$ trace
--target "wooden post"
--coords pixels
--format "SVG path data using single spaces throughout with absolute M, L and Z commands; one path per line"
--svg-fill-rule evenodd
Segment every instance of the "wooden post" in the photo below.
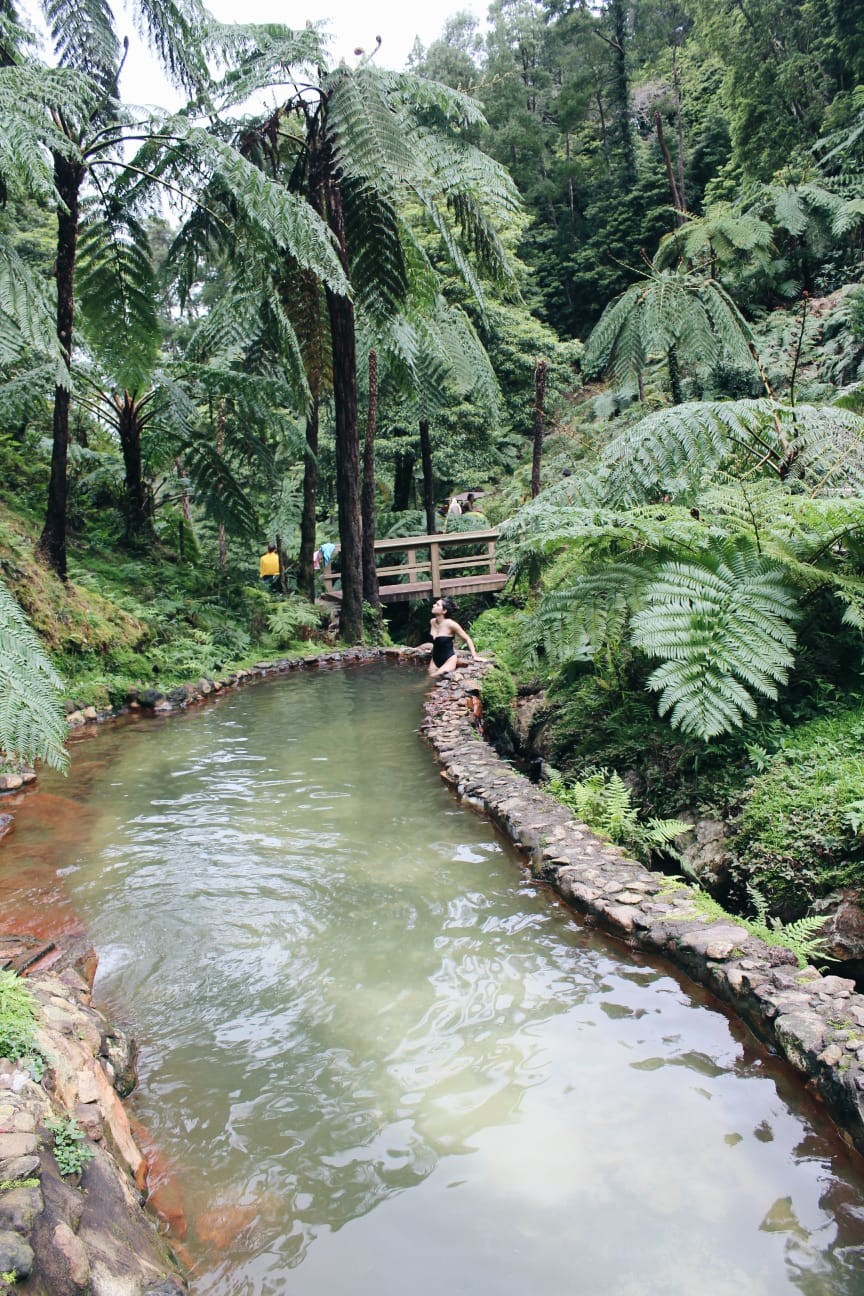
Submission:
M 441 596 L 440 550 L 438 542 L 430 539 L 430 573 L 433 597 L 437 599 Z
M 538 495 L 540 490 L 541 464 L 541 459 L 544 428 L 544 402 L 548 365 L 546 360 L 540 358 L 535 365 L 535 390 L 531 492 L 532 499 Z

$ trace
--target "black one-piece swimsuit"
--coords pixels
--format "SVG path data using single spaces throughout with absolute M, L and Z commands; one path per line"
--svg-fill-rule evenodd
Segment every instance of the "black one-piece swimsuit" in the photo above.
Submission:
M 452 636 L 448 635 L 433 636 L 432 647 L 432 659 L 434 664 L 439 668 L 455 654 L 454 640 Z

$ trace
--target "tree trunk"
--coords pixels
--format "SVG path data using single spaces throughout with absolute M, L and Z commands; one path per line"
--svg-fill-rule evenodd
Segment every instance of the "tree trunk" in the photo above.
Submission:
M 362 607 L 362 528 L 356 370 L 356 341 L 353 303 L 327 288 L 327 298 L 331 327 L 333 366 L 333 388 L 335 412 L 336 486 L 339 519 L 341 592 L 340 635 L 350 643 L 363 642 Z
M 315 598 L 314 558 L 316 531 L 318 472 L 319 403 L 317 397 L 313 397 L 306 424 L 306 449 L 303 484 L 303 504 L 300 531 L 299 568 L 299 589 L 313 602 Z
M 71 360 L 74 312 L 74 277 L 78 230 L 79 194 L 84 172 L 81 166 L 55 154 L 54 159 L 54 180 L 62 203 L 58 206 L 58 231 L 56 265 L 57 293 L 56 319 L 58 340 L 67 366 L 71 374 Z M 68 503 L 68 463 L 70 386 L 56 385 L 54 396 L 51 469 L 45 522 L 38 546 L 38 552 L 64 582 L 67 575 L 66 539 Z
M 683 395 L 680 377 L 680 371 L 677 354 L 674 347 L 670 347 L 667 354 L 668 369 L 671 391 L 674 405 L 680 405 L 683 401 Z
M 413 447 L 409 447 L 396 453 L 394 467 L 393 500 L 394 511 L 404 511 L 411 507 L 414 465 L 416 457 Z
M 672 57 L 673 81 L 676 109 L 678 149 L 677 158 L 677 169 L 678 191 L 682 211 L 686 211 L 687 203 L 685 185 L 685 133 L 682 106 L 681 81 L 676 50 L 673 46 Z
M 330 324 L 335 422 L 336 489 L 339 518 L 341 591 L 340 636 L 351 644 L 363 641 L 362 596 L 362 522 L 356 357 L 356 334 L 353 302 L 326 287 L 326 297 Z M 341 192 L 328 145 L 315 160 L 321 171 L 320 186 L 312 202 L 320 202 L 321 187 L 326 195 L 326 219 L 335 239 L 345 274 L 351 276 Z
M 419 425 L 422 469 L 423 475 L 423 493 L 426 522 L 426 534 L 435 534 L 437 529 L 435 514 L 431 448 L 428 419 L 421 419 Z
M 632 185 L 636 179 L 636 160 L 629 100 L 629 78 L 627 66 L 626 47 L 627 36 L 625 7 L 624 0 L 611 0 L 610 8 L 613 22 L 614 38 L 612 42 L 613 56 L 612 92 L 615 103 L 615 120 L 617 140 L 620 150 L 622 169 L 625 182 Z
M 542 359 L 537 362 L 535 369 L 535 393 L 531 487 L 531 495 L 533 500 L 540 492 L 542 447 L 545 423 L 544 402 L 548 368 L 547 362 Z
M 219 402 L 216 429 L 216 453 L 221 457 L 224 449 L 225 425 L 225 398 L 221 398 Z M 220 521 L 218 530 L 219 550 L 219 561 L 220 569 L 223 573 L 227 566 L 227 539 L 224 521 Z
M 664 135 L 660 111 L 655 111 L 655 120 L 656 132 L 663 156 L 675 214 L 675 224 L 679 229 L 685 222 L 686 218 L 683 211 L 683 201 L 677 183 L 670 153 Z
M 361 505 L 362 519 L 363 583 L 363 595 L 366 602 L 376 609 L 380 608 L 380 602 L 374 545 L 376 536 L 375 515 L 375 442 L 377 427 L 378 397 L 378 374 L 377 353 L 372 349 L 368 360 L 369 393 L 363 464 L 363 481 Z
M 131 543 L 154 539 L 150 502 L 143 473 L 141 456 L 142 408 L 127 390 L 112 399 L 118 416 L 117 425 L 124 463 L 125 483 L 124 513 L 125 517 L 125 539 Z

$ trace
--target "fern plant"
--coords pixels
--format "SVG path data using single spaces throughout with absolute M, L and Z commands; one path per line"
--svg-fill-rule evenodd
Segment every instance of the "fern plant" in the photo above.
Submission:
M 571 661 L 601 665 L 626 650 L 660 662 L 646 680 L 672 724 L 703 739 L 730 731 L 756 712 L 761 699 L 776 700 L 796 662 L 797 627 L 810 614 L 816 592 L 827 591 L 837 600 L 837 621 L 860 629 L 864 623 L 864 475 L 861 448 L 864 420 L 844 409 L 781 406 L 771 401 L 687 404 L 652 415 L 613 439 L 600 453 L 593 471 L 568 478 L 542 494 L 502 529 L 502 545 L 516 577 L 535 584 L 546 570 L 550 573 L 534 627 L 534 653 L 557 667 Z
M 0 582 L 0 751 L 9 759 L 29 761 L 38 759 L 57 769 L 65 769 L 68 757 L 64 747 L 67 730 L 61 699 L 62 680 L 50 661 L 16 601 Z
M 786 948 L 792 951 L 800 968 L 816 963 L 823 959 L 826 952 L 825 940 L 819 934 L 824 928 L 826 918 L 820 915 L 809 915 L 789 923 L 783 923 L 779 918 L 768 916 L 767 902 L 755 888 L 747 887 L 756 912 L 755 919 L 729 913 L 711 896 L 699 887 L 688 887 L 697 909 L 712 919 L 726 920 L 740 926 L 769 946 Z M 671 879 L 667 881 L 667 888 L 685 888 L 685 883 Z
M 35 1041 L 34 1031 L 37 1021 L 36 1002 L 28 989 L 17 974 L 8 970 L 0 970 L 0 1057 L 15 1061 L 24 1058 L 32 1059 L 37 1056 L 41 1057 Z
M 638 858 L 646 862 L 654 851 L 660 850 L 677 858 L 672 843 L 683 833 L 689 831 L 691 826 L 679 820 L 652 818 L 643 822 L 636 807 L 632 803 L 632 794 L 617 772 L 600 769 L 585 771 L 581 778 L 566 781 L 556 772 L 546 785 L 549 792 L 591 829 L 628 848 Z
M 291 596 L 275 606 L 268 616 L 268 625 L 279 646 L 287 647 L 299 641 L 310 639 L 315 630 L 319 629 L 321 624 L 321 612 L 299 596 Z

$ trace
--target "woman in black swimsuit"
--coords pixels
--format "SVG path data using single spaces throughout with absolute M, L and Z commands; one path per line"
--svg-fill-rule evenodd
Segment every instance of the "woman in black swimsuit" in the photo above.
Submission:
M 432 638 L 432 657 L 429 667 L 429 675 L 433 677 L 452 672 L 459 665 L 453 637 L 457 635 L 468 645 L 472 660 L 479 660 L 474 644 L 470 637 L 452 617 L 455 607 L 449 599 L 441 598 L 432 605 L 432 618 L 430 626 L 430 634 Z

